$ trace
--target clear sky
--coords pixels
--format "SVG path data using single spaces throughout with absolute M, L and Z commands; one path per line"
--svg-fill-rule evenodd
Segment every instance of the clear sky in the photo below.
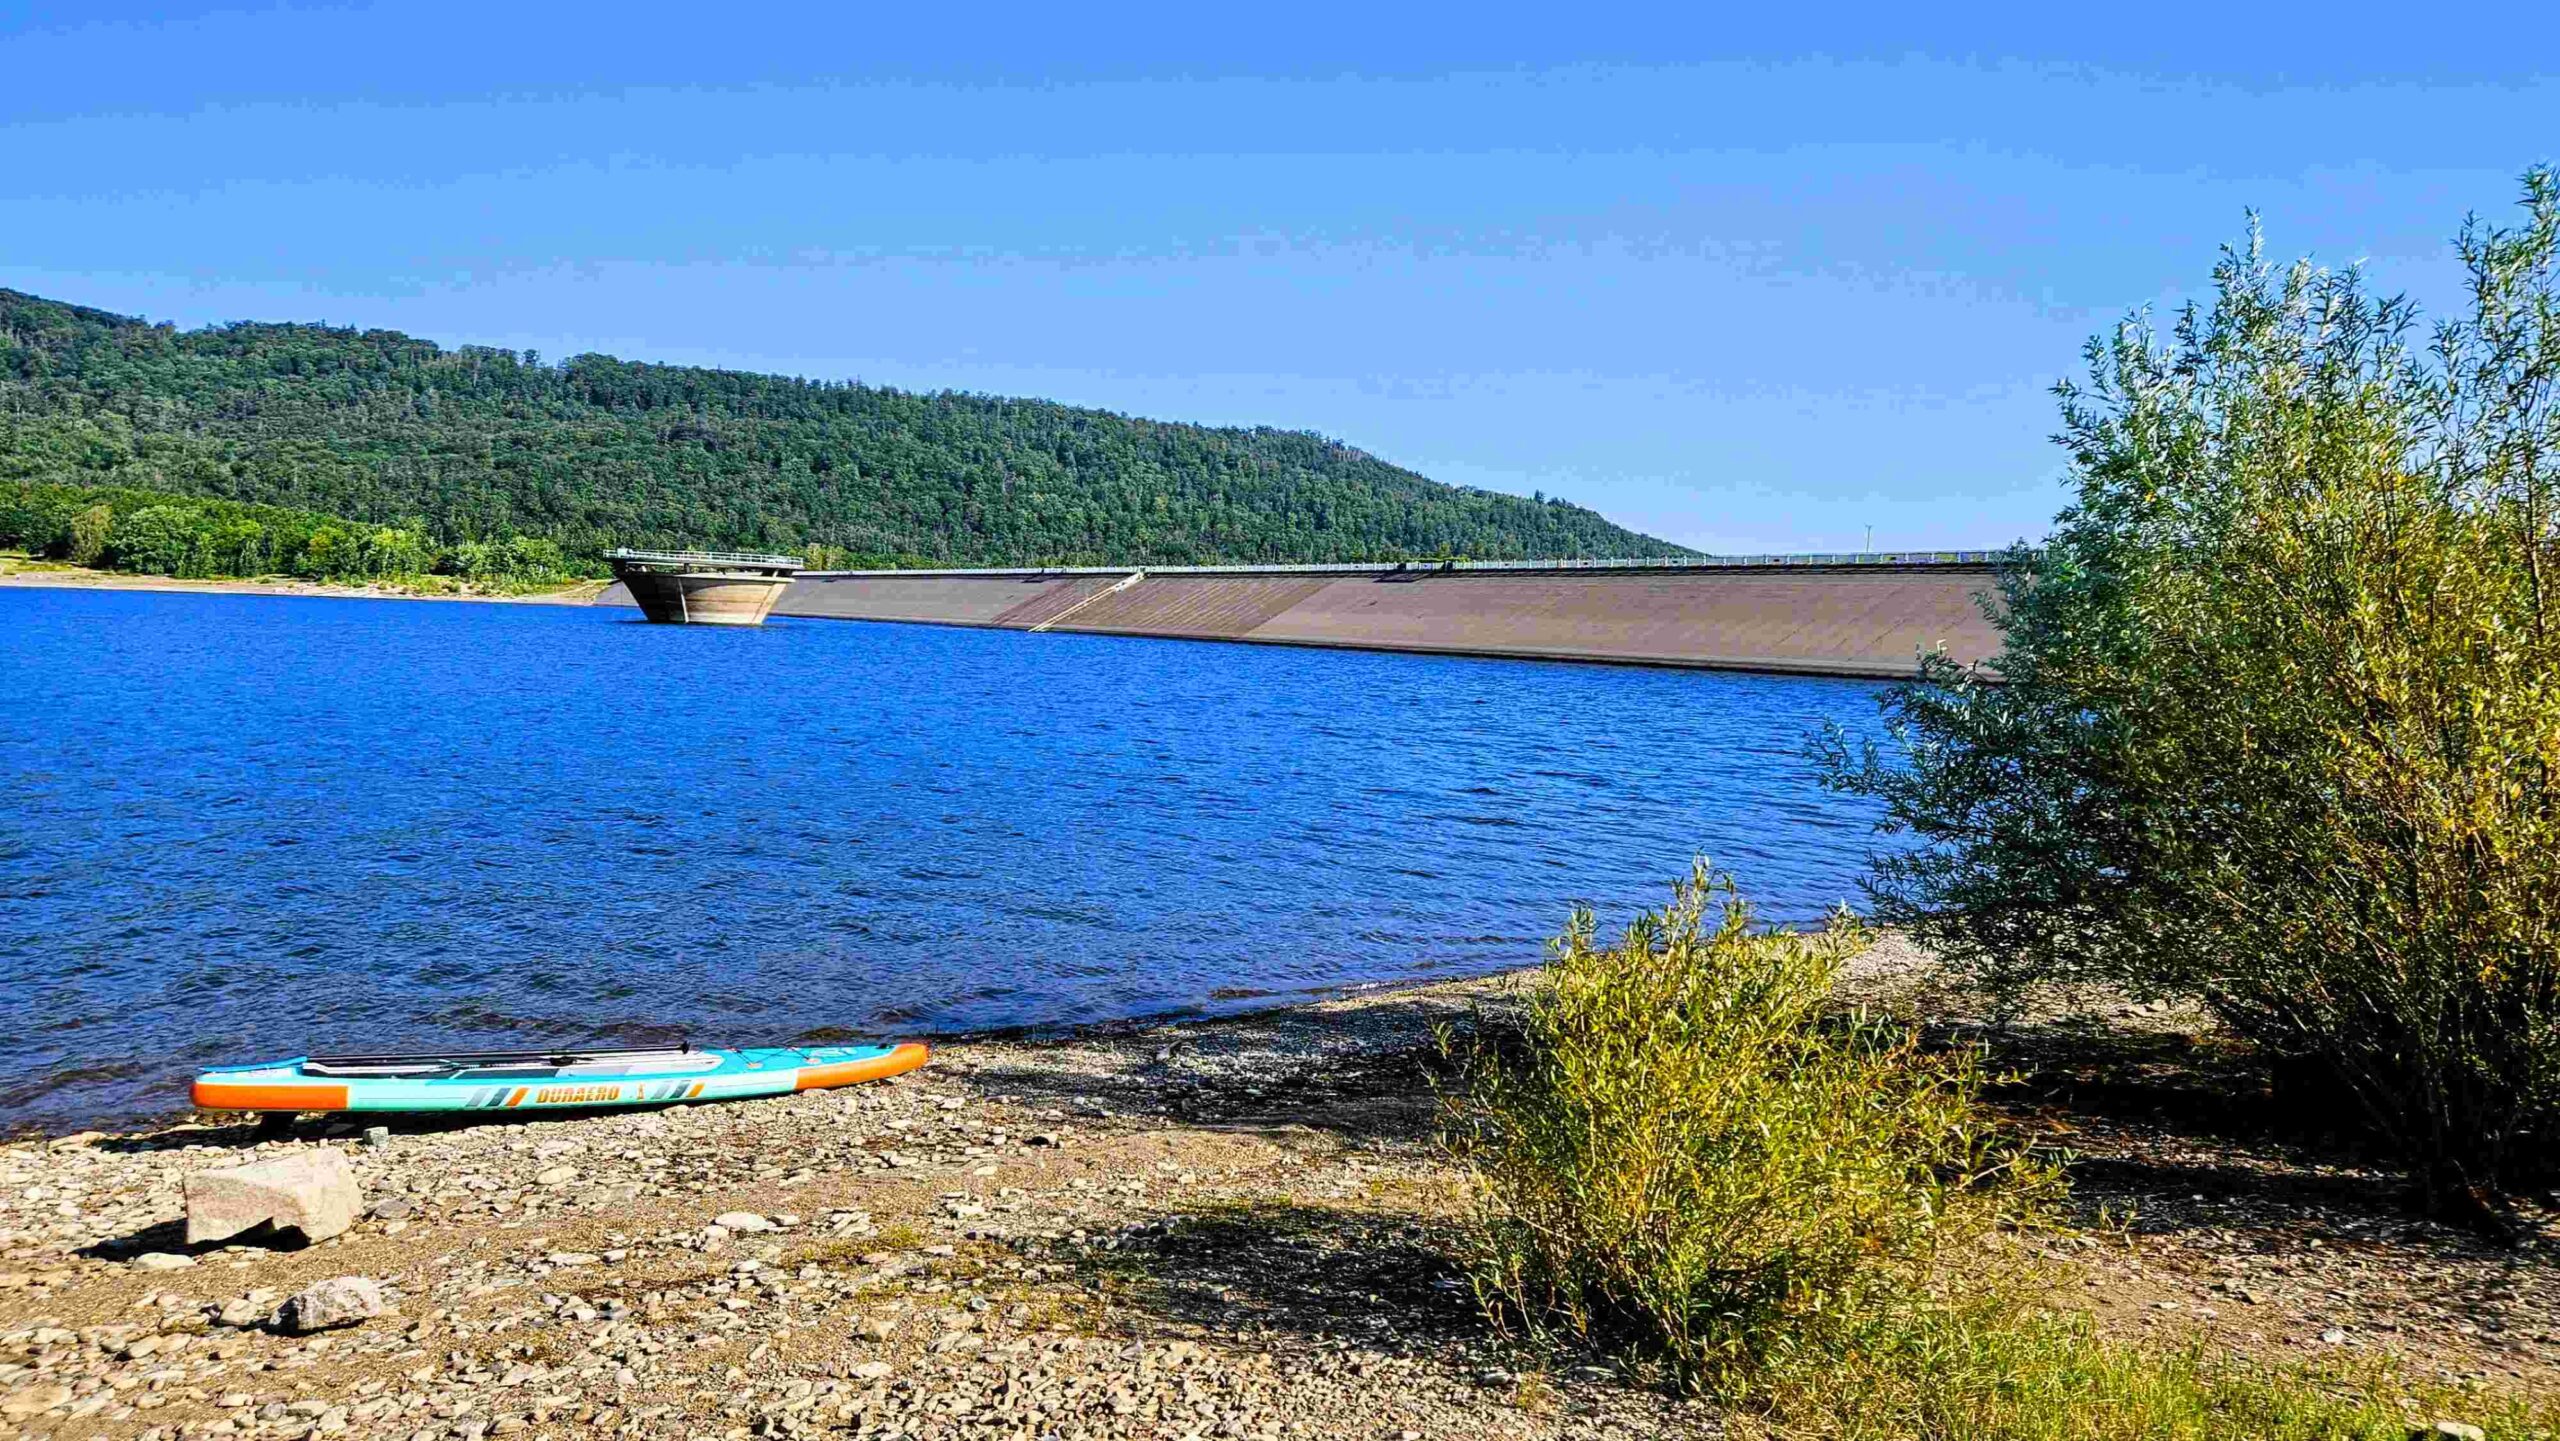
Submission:
M 2447 242 L 2465 210 L 2505 214 L 2526 164 L 2560 157 L 2560 12 L 2548 4 L 2363 22 L 2346 6 L 1714 7 L 1291 5 L 566 5 L 527 0 L 344 7 L 0 4 L 0 284 L 188 326 L 245 317 L 390 327 L 439 340 L 1047 397 L 1169 419 L 1316 429 L 1448 482 L 1561 494 L 1645 531 L 1718 551 L 1891 548 L 1992 545 L 2040 533 L 2061 498 L 2049 384 L 2077 370 L 2079 344 L 2128 309 L 2188 298 L 2254 205 L 2276 250 L 2367 263 L 2379 283 L 2440 308 L 2457 295 Z

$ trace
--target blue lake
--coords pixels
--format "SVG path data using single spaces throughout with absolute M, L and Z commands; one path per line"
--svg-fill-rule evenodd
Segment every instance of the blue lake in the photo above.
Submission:
M 1773 918 L 1806 920 L 1855 897 L 1875 813 L 1818 787 L 1803 742 L 1824 721 L 1873 731 L 1875 686 L 1848 681 L 822 621 L 777 621 L 758 631 L 647 626 L 620 609 L 0 589 L 0 1025 L 0 1130 L 115 1121 L 179 1109 L 195 1066 L 328 1050 L 650 1041 L 772 1042 L 837 1031 L 914 1034 L 1230 1009 L 1346 986 L 1529 964 L 1577 903 L 1620 923 L 1702 854 L 1733 871 Z

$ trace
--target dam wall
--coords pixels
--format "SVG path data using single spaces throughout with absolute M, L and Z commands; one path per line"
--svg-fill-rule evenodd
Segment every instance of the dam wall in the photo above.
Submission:
M 1943 646 L 1958 662 L 1988 662 L 1999 650 L 1998 633 L 1982 611 L 1983 598 L 1997 594 L 1995 557 L 1982 552 L 1920 556 L 1761 557 L 1679 562 L 1446 562 L 1379 565 L 803 573 L 774 609 L 776 615 L 1315 646 L 1875 677 L 1908 676 L 1922 651 Z M 631 603 L 618 585 L 598 598 L 598 604 Z

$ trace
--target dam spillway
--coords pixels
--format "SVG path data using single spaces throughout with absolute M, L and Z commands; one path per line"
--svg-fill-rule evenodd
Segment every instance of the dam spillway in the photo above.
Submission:
M 1351 565 L 1079 568 L 805 572 L 772 609 L 777 615 L 1439 653 L 1876 677 L 1910 675 L 1922 651 L 1943 647 L 1959 663 L 1989 661 L 2000 640 L 1982 605 L 1998 592 L 1996 552 L 1936 552 L 1916 554 L 1756 557 L 1669 561 L 1445 562 Z M 631 603 L 618 585 L 598 598 L 600 604 Z
M 616 578 L 615 591 L 653 623 L 752 627 L 761 625 L 800 568 L 794 557 L 717 552 L 617 550 L 608 551 L 606 558 Z

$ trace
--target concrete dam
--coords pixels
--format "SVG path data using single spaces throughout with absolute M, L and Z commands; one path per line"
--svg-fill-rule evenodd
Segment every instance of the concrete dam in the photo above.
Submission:
M 1434 653 L 1875 677 L 1911 675 L 1921 652 L 1943 646 L 1959 662 L 1989 661 L 1998 651 L 1998 634 L 1983 612 L 1984 597 L 1996 595 L 1996 555 L 1987 551 L 1942 553 L 1718 558 L 1673 561 L 1407 562 L 1401 564 L 804 572 L 773 608 L 776 615 Z M 632 604 L 619 584 L 600 595 L 598 604 Z

